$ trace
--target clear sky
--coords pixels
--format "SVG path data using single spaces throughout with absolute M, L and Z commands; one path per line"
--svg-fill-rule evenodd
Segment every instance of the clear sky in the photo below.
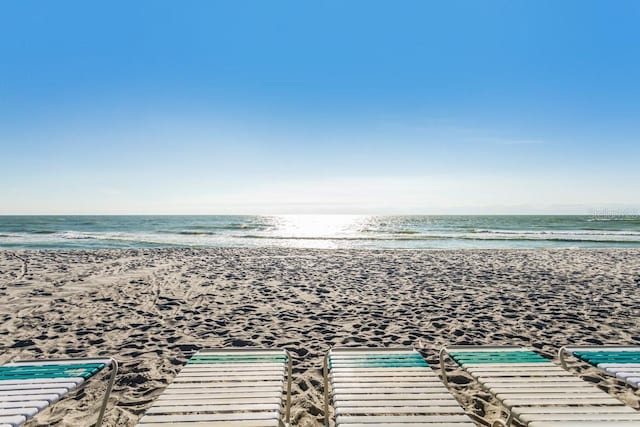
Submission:
M 181 213 L 589 213 L 593 208 L 640 209 L 640 1 L 289 1 L 163 1 L 55 2 L 3 1 L 0 10 L 0 214 Z

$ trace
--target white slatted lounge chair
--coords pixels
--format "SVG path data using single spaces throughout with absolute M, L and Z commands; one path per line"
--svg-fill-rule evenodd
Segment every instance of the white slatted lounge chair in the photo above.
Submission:
M 563 367 L 567 369 L 566 354 L 571 354 L 581 360 L 599 368 L 603 371 L 624 381 L 637 389 L 640 385 L 640 346 L 628 346 L 603 345 L 599 346 L 576 346 L 562 347 L 559 351 L 559 357 Z
M 452 346 L 443 348 L 440 353 L 441 367 L 446 380 L 444 361 L 446 354 L 470 374 L 502 403 L 509 413 L 506 425 L 510 425 L 514 418 L 527 427 L 549 427 L 640 426 L 640 413 L 625 405 L 621 402 L 593 385 L 574 376 L 549 360 L 528 349 L 518 346 Z
M 424 359 L 414 349 L 362 348 L 333 348 L 326 354 L 324 364 L 325 425 L 329 427 L 329 379 L 336 416 L 336 427 L 359 427 L 372 426 L 383 427 L 470 427 L 475 426 Z
M 289 425 L 290 415 L 291 373 L 291 358 L 287 351 L 277 349 L 230 348 L 226 349 L 205 349 L 198 351 L 148 410 L 139 422 L 138 427 L 205 427 L 227 426 L 232 427 L 280 427 Z M 282 421 L 283 392 L 285 385 L 285 378 L 287 376 L 285 410 L 285 421 Z
M 98 358 L 89 358 L 50 359 L 14 361 L 0 366 L 0 427 L 14 427 L 22 425 L 40 413 L 54 403 L 84 386 L 88 380 L 96 375 L 107 367 L 111 367 L 111 374 L 97 419 L 96 426 L 101 425 L 108 400 L 114 383 L 118 368 L 117 362 L 112 358 Z

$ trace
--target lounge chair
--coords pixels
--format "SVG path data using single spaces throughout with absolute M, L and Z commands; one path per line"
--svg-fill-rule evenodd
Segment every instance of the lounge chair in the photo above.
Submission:
M 364 348 L 333 348 L 326 354 L 324 363 L 325 425 L 329 427 L 329 379 L 331 385 L 336 417 L 336 426 L 345 427 L 383 426 L 390 427 L 416 427 L 420 426 L 461 427 L 471 427 L 475 425 L 442 383 L 438 377 L 418 352 L 412 349 Z
M 10 427 L 20 426 L 40 413 L 52 404 L 84 386 L 89 379 L 95 376 L 107 367 L 111 367 L 111 374 L 98 415 L 96 426 L 101 426 L 106 407 L 115 379 L 118 369 L 116 359 L 97 357 L 88 358 L 24 360 L 7 363 L 0 367 L 0 427 Z
M 562 347 L 559 351 L 559 358 L 563 367 L 567 368 L 566 354 L 571 354 L 581 360 L 599 368 L 603 371 L 624 381 L 637 389 L 640 385 L 640 346 L 627 346 L 603 345 L 601 346 L 574 346 Z
M 290 419 L 291 373 L 291 358 L 287 351 L 274 349 L 236 348 L 226 349 L 202 349 L 191 357 L 185 366 L 149 409 L 139 422 L 138 427 L 199 426 L 271 426 L 275 427 L 289 425 Z M 286 384 L 285 421 L 282 420 L 283 391 L 285 384 L 285 375 L 288 380 Z
M 443 348 L 440 353 L 440 363 L 446 381 L 446 375 L 444 359 L 448 355 L 500 401 L 508 411 L 507 426 L 515 419 L 526 426 L 531 427 L 543 427 L 640 426 L 640 413 L 625 405 L 621 402 L 593 385 L 574 376 L 549 360 L 528 349 L 518 346 L 452 346 Z

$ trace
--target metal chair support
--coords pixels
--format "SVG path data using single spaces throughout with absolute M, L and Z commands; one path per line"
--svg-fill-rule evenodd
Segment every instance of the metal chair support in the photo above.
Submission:
M 568 354 L 566 346 L 562 346 L 558 351 L 558 357 L 560 361 L 561 365 L 562 368 L 566 370 L 567 369 L 567 365 L 565 357 L 566 354 Z
M 328 364 L 329 356 L 329 350 L 325 354 L 323 362 L 323 381 L 324 403 L 324 407 L 325 427 L 329 427 L 329 387 L 328 372 L 329 368 Z
M 290 426 L 291 399 L 292 377 L 292 359 L 290 353 L 285 349 L 285 353 L 287 356 L 288 363 L 287 370 L 287 392 L 286 403 L 285 414 L 286 426 Z
M 99 413 L 96 424 L 96 427 L 100 427 L 102 424 L 104 415 L 108 402 L 109 397 L 113 388 L 118 370 L 119 366 L 117 360 L 111 357 L 109 359 L 111 362 L 111 375 L 109 380 L 105 391 L 105 395 Z
M 444 361 L 444 357 L 448 355 L 446 346 L 443 346 L 439 352 L 439 360 L 440 368 L 442 373 L 444 385 L 448 387 L 448 380 L 445 363 Z

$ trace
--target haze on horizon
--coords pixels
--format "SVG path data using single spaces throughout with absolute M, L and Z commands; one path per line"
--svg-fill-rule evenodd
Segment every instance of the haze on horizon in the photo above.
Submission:
M 595 209 L 640 210 L 640 169 L 637 165 L 640 151 L 640 3 L 632 1 L 490 2 L 461 1 L 442 3 L 417 1 L 215 2 L 114 1 L 107 3 L 21 1 L 3 4 L 0 16 L 0 214 L 269 214 L 282 213 L 439 214 L 589 213 Z

